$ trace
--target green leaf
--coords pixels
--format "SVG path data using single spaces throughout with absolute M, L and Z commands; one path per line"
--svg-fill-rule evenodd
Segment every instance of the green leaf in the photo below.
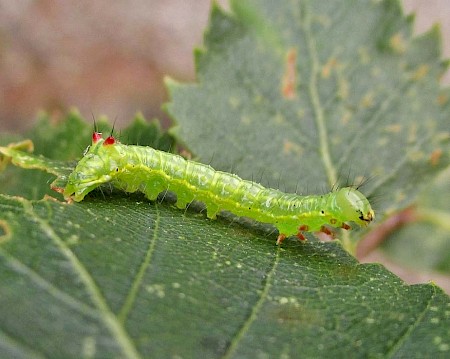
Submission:
M 72 110 L 69 114 L 59 121 L 52 119 L 47 113 L 41 113 L 36 124 L 31 130 L 26 133 L 26 137 L 32 140 L 34 144 L 34 153 L 41 155 L 57 160 L 74 160 L 79 159 L 82 152 L 90 143 L 93 125 L 88 126 L 85 121 L 81 116 L 77 110 Z M 99 126 L 105 125 L 105 119 L 99 121 Z
M 405 266 L 415 270 L 431 270 L 438 271 L 450 274 L 450 203 L 448 199 L 450 198 L 450 167 L 433 181 L 428 188 L 424 189 L 419 195 L 414 215 L 417 219 L 412 223 L 395 232 L 387 239 L 384 248 L 391 258 Z
M 1 289 L 0 303 L 1 357 L 71 357 L 214 357 L 297 356 L 300 352 L 305 357 L 433 356 L 449 350 L 450 321 L 448 297 L 433 285 L 408 286 L 378 265 L 360 265 L 336 243 L 289 243 L 286 248 L 276 247 L 272 239 L 223 221 L 207 221 L 203 215 L 190 212 L 180 216 L 180 211 L 165 204 L 151 204 L 140 196 L 99 197 L 70 205 L 53 201 L 34 202 L 0 195 L 0 227 L 3 231 L 0 241 Z
M 412 17 L 404 18 L 398 1 L 304 1 L 276 2 L 268 0 L 231 0 L 232 14 L 226 14 L 217 7 L 213 8 L 210 29 L 206 35 L 204 49 L 197 51 L 197 83 L 183 84 L 167 81 L 172 99 L 166 108 L 179 126 L 172 132 L 202 161 L 222 170 L 231 169 L 245 179 L 261 178 L 264 184 L 291 192 L 298 188 L 304 192 L 320 192 L 346 182 L 358 184 L 370 179 L 363 188 L 365 194 L 376 198 L 375 206 L 378 219 L 411 203 L 420 188 L 450 163 L 450 132 L 448 124 L 450 101 L 449 91 L 440 89 L 438 80 L 448 65 L 440 59 L 439 29 L 435 27 L 420 38 L 412 38 Z M 431 160 L 436 151 L 442 151 L 441 159 L 435 163 Z
M 172 136 L 167 133 L 162 131 L 161 127 L 157 121 L 153 121 L 149 124 L 145 119 L 142 114 L 138 113 L 131 124 L 121 132 L 119 137 L 121 141 L 127 144 L 132 144 L 144 146 L 150 146 L 157 149 L 168 152 L 172 152 L 175 146 L 175 142 Z

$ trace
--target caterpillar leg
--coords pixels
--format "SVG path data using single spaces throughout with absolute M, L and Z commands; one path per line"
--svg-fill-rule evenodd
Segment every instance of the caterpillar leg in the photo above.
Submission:
M 207 208 L 207 218 L 214 220 L 217 219 L 217 215 L 218 211 L 215 211 L 209 208 Z
M 326 226 L 322 226 L 319 231 L 328 235 L 333 238 L 334 238 L 334 232 L 333 232 L 328 228 Z
M 213 203 L 205 201 L 206 200 L 200 199 L 205 203 L 206 207 L 207 218 L 212 219 L 214 219 L 213 220 L 217 218 L 217 215 L 219 211 L 219 207 Z
M 175 204 L 178 209 L 185 209 L 187 204 L 188 203 L 179 199 L 177 199 L 177 202 Z
M 307 240 L 305 236 L 304 236 L 302 232 L 298 232 L 296 235 L 299 240 L 299 241 L 304 242 L 308 241 Z
M 350 230 L 351 228 L 351 226 L 345 223 L 342 223 L 341 229 L 342 228 L 346 230 Z
M 309 226 L 307 225 L 302 225 L 298 227 L 298 233 L 296 235 L 300 242 L 306 242 L 307 240 L 305 236 L 303 234 L 304 231 L 309 231 Z
M 279 245 L 281 245 L 284 240 L 286 239 L 286 235 L 282 233 L 280 233 L 277 238 L 276 244 Z

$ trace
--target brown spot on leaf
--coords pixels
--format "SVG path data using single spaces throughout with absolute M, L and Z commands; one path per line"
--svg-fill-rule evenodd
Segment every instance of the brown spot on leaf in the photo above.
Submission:
M 364 108 L 370 108 L 374 105 L 374 101 L 375 97 L 373 92 L 368 92 L 370 93 L 365 94 L 363 98 L 362 98 L 360 102 L 360 106 Z
M 385 129 L 387 132 L 394 133 L 398 133 L 402 130 L 402 126 L 399 124 L 391 124 L 387 126 L 386 125 Z
M 283 153 L 287 155 L 288 154 L 297 154 L 295 155 L 300 156 L 302 155 L 304 151 L 302 147 L 296 143 L 292 142 L 288 140 L 285 140 L 283 143 Z
M 436 149 L 431 153 L 430 160 L 432 166 L 434 166 L 438 165 L 440 159 L 443 153 L 442 149 Z
M 297 77 L 296 62 L 297 64 L 297 53 L 295 48 L 291 48 L 287 53 L 286 59 L 285 70 L 283 77 L 282 84 L 282 91 L 283 97 L 290 100 L 296 97 Z
M 425 64 L 421 64 L 413 74 L 412 79 L 417 81 L 420 80 L 426 76 L 430 70 L 429 65 Z
M 322 68 L 321 72 L 321 76 L 324 78 L 329 78 L 332 70 L 337 67 L 337 60 L 334 58 L 332 58 L 327 61 L 327 62 Z
M 447 95 L 445 94 L 440 94 L 437 99 L 437 103 L 442 106 L 446 104 L 447 103 L 449 99 Z
M 402 54 L 406 51 L 406 43 L 404 37 L 402 33 L 397 33 L 390 38 L 389 43 L 390 48 L 395 52 L 393 53 Z

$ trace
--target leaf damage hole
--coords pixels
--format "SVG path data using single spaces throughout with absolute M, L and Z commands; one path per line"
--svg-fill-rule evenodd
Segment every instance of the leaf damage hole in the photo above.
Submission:
M 296 97 L 297 77 L 296 62 L 297 64 L 297 53 L 295 48 L 290 48 L 287 53 L 286 58 L 285 70 L 282 81 L 282 93 L 284 98 L 291 100 Z

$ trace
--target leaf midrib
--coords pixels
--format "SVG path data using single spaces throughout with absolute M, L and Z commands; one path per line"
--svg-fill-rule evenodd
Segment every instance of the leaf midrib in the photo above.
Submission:
M 63 255 L 70 263 L 95 304 L 99 312 L 99 316 L 103 321 L 118 344 L 122 349 L 123 353 L 127 358 L 138 359 L 141 357 L 128 334 L 118 319 L 111 310 L 102 294 L 100 289 L 96 284 L 93 278 L 86 269 L 75 254 L 54 231 L 50 225 L 35 212 L 30 202 L 25 200 L 21 200 L 24 210 L 30 217 L 34 219 L 47 236 L 54 242 Z
M 315 40 L 311 30 L 311 21 L 310 12 L 305 5 L 302 12 L 304 15 L 301 25 L 306 35 L 308 52 L 311 63 L 311 68 L 308 88 L 314 115 L 314 118 L 317 126 L 319 138 L 319 148 L 323 163 L 330 187 L 331 187 L 337 183 L 337 177 L 336 170 L 333 164 L 330 153 L 328 136 L 323 109 L 318 91 L 318 85 L 319 63 Z

